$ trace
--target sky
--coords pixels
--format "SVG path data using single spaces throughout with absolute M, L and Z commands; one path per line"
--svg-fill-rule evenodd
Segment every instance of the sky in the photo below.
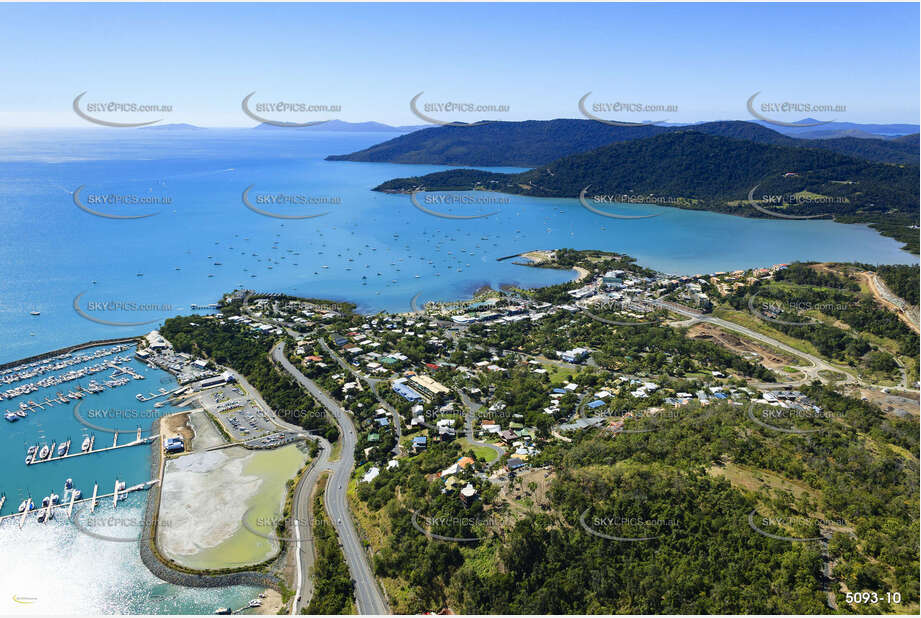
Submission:
M 93 117 L 119 122 L 156 121 L 218 127 L 256 125 L 241 109 L 242 98 L 254 91 L 249 110 L 270 102 L 339 106 L 337 111 L 276 113 L 261 106 L 258 116 L 287 123 L 335 119 L 406 125 L 425 124 L 410 109 L 410 99 L 422 92 L 415 109 L 439 121 L 514 120 L 582 117 L 577 102 L 590 91 L 585 107 L 599 117 L 634 122 L 652 120 L 683 122 L 728 119 L 752 120 L 745 102 L 760 91 L 754 105 L 789 102 L 840 106 L 836 111 L 815 113 L 766 109 L 766 116 L 787 122 L 806 117 L 853 122 L 919 122 L 919 4 L 882 4 L 512 4 L 190 4 L 0 5 L 0 127 L 93 126 L 73 112 L 74 97 L 86 91 L 80 105 L 116 102 L 142 105 L 169 105 L 169 112 L 98 112 Z M 507 107 L 507 111 L 441 110 L 432 105 L 446 102 Z M 606 103 L 674 106 L 668 111 L 596 107 Z

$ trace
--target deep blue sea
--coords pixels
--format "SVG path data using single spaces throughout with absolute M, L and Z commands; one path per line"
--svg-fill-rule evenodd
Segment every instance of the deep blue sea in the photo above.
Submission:
M 2 132 L 0 143 L 0 363 L 85 341 L 145 333 L 171 315 L 190 313 L 190 305 L 215 303 L 226 290 L 245 288 L 356 302 L 361 311 L 407 311 L 417 293 L 420 301 L 466 298 L 483 285 L 539 286 L 567 281 L 574 273 L 524 267 L 495 258 L 534 249 L 597 248 L 630 254 L 644 265 L 669 273 L 693 274 L 804 260 L 836 260 L 875 263 L 912 263 L 918 259 L 900 250 L 899 244 L 866 227 L 822 221 L 757 220 L 653 206 L 620 205 L 620 213 L 661 215 L 650 220 L 612 220 L 589 212 L 574 199 L 541 199 L 490 194 L 500 202 L 445 205 L 418 197 L 424 207 L 459 216 L 495 212 L 491 217 L 458 221 L 432 216 L 414 207 L 408 196 L 376 193 L 371 188 L 390 178 L 425 174 L 445 167 L 323 161 L 326 155 L 351 152 L 394 137 L 390 134 L 271 130 L 91 130 Z M 163 584 L 142 567 L 135 544 L 96 540 L 60 520 L 42 526 L 31 519 L 22 531 L 9 520 L 0 526 L 0 593 L 39 599 L 18 611 L 95 613 L 210 613 L 218 605 L 240 605 L 255 593 L 249 588 L 194 590 Z M 23 461 L 28 445 L 71 438 L 76 449 L 88 429 L 73 418 L 73 405 L 59 405 L 12 424 L 0 419 L 0 488 L 9 498 L 3 514 L 13 512 L 24 497 L 61 493 L 66 477 L 87 494 L 95 481 L 107 493 L 117 477 L 130 485 L 147 480 L 150 451 L 139 447 L 26 468 Z M 135 394 L 172 386 L 171 377 L 134 362 L 133 366 L 148 378 L 87 399 L 86 407 L 137 409 Z M 310 219 L 280 219 L 252 212 L 241 198 L 248 187 L 249 205 L 277 214 L 326 214 Z M 117 508 L 120 515 L 140 517 L 145 494 L 137 494 Z M 89 214 L 74 202 L 98 213 L 121 216 L 157 213 L 147 218 L 118 220 Z M 112 421 L 109 425 L 134 430 L 136 420 Z M 60 388 L 22 398 L 40 401 Z M 0 401 L 0 411 L 16 408 L 16 401 Z M 475 201 L 488 194 L 464 194 Z
M 621 213 L 660 213 L 655 219 L 614 220 L 591 213 L 574 200 L 492 195 L 509 203 L 444 206 L 421 203 L 449 214 L 498 213 L 481 219 L 451 220 L 427 215 L 413 206 L 408 196 L 373 193 L 371 188 L 390 178 L 425 174 L 445 167 L 324 161 L 325 155 L 350 152 L 392 138 L 393 134 L 279 130 L 177 130 L 89 128 L 84 130 L 0 132 L 0 266 L 0 362 L 86 340 L 144 332 L 152 326 L 113 326 L 93 322 L 74 311 L 74 301 L 90 318 L 119 323 L 146 322 L 188 312 L 190 304 L 215 303 L 223 292 L 240 287 L 356 302 L 362 311 L 409 310 L 411 298 L 444 300 L 468 296 L 483 284 L 543 285 L 565 281 L 573 274 L 523 267 L 495 258 L 533 249 L 566 247 L 606 249 L 631 254 L 643 264 L 666 272 L 692 274 L 802 260 L 852 260 L 871 263 L 911 262 L 917 259 L 899 249 L 899 244 L 866 227 L 822 221 L 759 220 L 654 206 L 621 206 Z M 282 220 L 257 214 L 244 205 L 241 194 L 250 186 L 250 204 L 278 214 L 327 214 L 312 219 Z M 88 214 L 75 205 L 72 193 L 80 187 L 79 201 L 90 209 L 109 214 L 158 214 L 144 219 L 114 220 Z M 338 201 L 321 205 L 265 204 L 267 195 Z M 155 205 L 90 203 L 108 195 L 161 200 Z

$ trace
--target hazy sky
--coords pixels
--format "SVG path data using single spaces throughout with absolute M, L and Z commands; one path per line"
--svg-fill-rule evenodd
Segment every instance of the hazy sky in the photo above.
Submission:
M 597 115 L 633 121 L 652 119 L 685 122 L 719 119 L 750 119 L 746 99 L 759 90 L 758 104 L 787 101 L 847 106 L 845 111 L 824 114 L 772 113 L 777 119 L 794 120 L 807 116 L 858 122 L 919 122 L 919 4 L 445 4 L 295 5 L 291 4 L 75 5 L 0 5 L 0 126 L 92 126 L 72 111 L 74 97 L 87 90 L 82 104 L 112 101 L 173 106 L 170 113 L 95 114 L 118 121 L 187 122 L 207 126 L 250 126 L 256 123 L 241 111 L 241 98 L 256 90 L 251 103 L 279 101 L 342 106 L 339 113 L 260 114 L 275 119 L 301 122 L 337 118 L 352 121 L 376 120 L 393 124 L 423 124 L 409 109 L 410 98 L 424 90 L 420 103 L 451 102 L 509 106 L 509 113 L 429 113 L 442 120 L 580 118 L 577 102 L 591 90 L 590 101 L 674 105 L 678 110 L 650 115 L 641 112 Z

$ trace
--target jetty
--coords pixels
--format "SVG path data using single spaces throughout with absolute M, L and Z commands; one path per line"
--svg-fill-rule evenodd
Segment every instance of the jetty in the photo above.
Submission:
M 118 432 L 115 432 L 112 446 L 98 449 L 93 449 L 95 441 L 95 435 L 91 437 L 91 442 L 88 450 L 60 455 L 49 456 L 44 459 L 39 459 L 35 454 L 25 463 L 28 465 L 57 461 L 83 456 L 106 452 L 120 449 L 149 444 L 160 437 L 158 433 L 147 437 L 141 437 L 141 428 L 138 428 L 136 439 L 130 442 L 122 444 L 118 444 Z M 51 452 L 54 452 L 54 445 L 52 445 Z M 38 448 L 35 453 L 39 453 Z
M 96 499 L 116 498 L 116 499 L 124 497 L 133 492 L 149 490 L 154 485 L 159 483 L 159 479 L 154 479 L 133 486 L 119 489 L 116 492 L 98 495 L 94 488 L 94 494 L 92 498 L 71 499 L 71 510 L 74 505 L 90 503 L 92 513 L 94 510 L 94 504 Z M 19 527 L 21 529 L 28 515 L 42 512 L 48 510 L 44 507 L 36 510 L 29 510 L 32 503 L 31 497 L 28 501 L 26 509 L 21 513 L 16 513 L 0 516 L 0 525 L 8 519 L 19 518 Z

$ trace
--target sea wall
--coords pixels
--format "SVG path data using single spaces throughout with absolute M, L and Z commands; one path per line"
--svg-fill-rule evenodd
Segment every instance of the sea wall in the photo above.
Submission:
M 136 336 L 114 339 L 96 340 L 74 345 L 64 348 L 21 359 L 0 364 L 0 371 L 19 365 L 52 357 L 59 355 L 76 351 L 87 348 L 124 343 L 129 343 L 138 341 L 141 337 Z

